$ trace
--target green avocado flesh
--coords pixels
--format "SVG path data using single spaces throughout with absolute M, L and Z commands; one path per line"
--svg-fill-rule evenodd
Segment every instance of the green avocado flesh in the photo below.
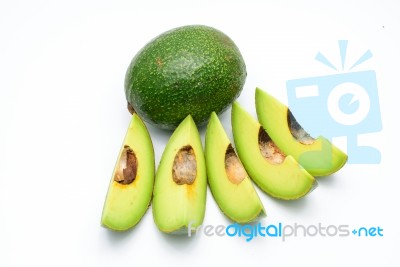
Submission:
M 246 66 L 239 50 L 235 44 L 227 35 L 216 29 L 207 26 L 197 25 L 176 28 L 161 34 L 144 46 L 132 60 L 126 74 L 125 81 L 125 93 L 128 104 L 146 121 L 159 127 L 167 129 L 174 129 L 188 114 L 192 116 L 197 125 L 206 124 L 212 111 L 221 114 L 240 94 L 246 78 Z
M 193 231 L 202 224 L 205 215 L 206 195 L 207 180 L 206 173 L 206 168 L 202 145 L 199 133 L 192 118 L 189 114 L 174 131 L 164 150 L 160 163 L 157 170 L 153 195 L 153 214 L 154 220 L 157 226 L 162 232 L 169 233 L 187 233 L 188 226 Z
M 287 156 L 280 151 L 259 123 L 236 102 L 234 102 L 232 108 L 232 129 L 235 143 L 239 157 L 251 179 L 265 192 L 274 197 L 286 200 L 297 199 L 304 196 L 317 186 L 316 180 L 301 166 L 296 161 L 292 156 Z
M 208 182 L 213 196 L 223 213 L 232 220 L 239 223 L 246 223 L 257 219 L 265 215 L 264 207 L 247 174 L 235 152 L 215 112 L 213 112 L 207 127 L 205 139 L 205 155 L 207 170 Z
M 321 136 L 316 139 L 312 138 L 297 122 L 288 107 L 272 96 L 258 88 L 256 90 L 256 107 L 258 119 L 276 145 L 286 154 L 292 156 L 311 174 L 315 176 L 323 176 L 332 174 L 342 168 L 346 162 L 348 158 L 346 154 L 328 140 Z
M 102 225 L 113 230 L 126 230 L 136 225 L 144 215 L 148 208 L 151 200 L 154 181 L 155 165 L 153 145 L 149 134 L 145 125 L 135 113 L 132 118 L 120 151 L 117 162 L 114 169 L 103 209 L 101 221 Z

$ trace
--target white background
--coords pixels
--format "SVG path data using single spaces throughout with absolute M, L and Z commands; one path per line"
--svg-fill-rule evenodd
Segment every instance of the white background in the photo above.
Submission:
M 0 7 L 0 266 L 148 266 L 216 266 L 244 266 L 255 263 L 266 266 L 344 266 L 368 264 L 372 266 L 395 266 L 399 264 L 398 249 L 400 241 L 398 198 L 399 182 L 397 157 L 398 141 L 396 132 L 399 89 L 400 6 L 398 1 L 301 1 L 195 1 L 52 1 L 2 0 Z M 286 102 L 285 82 L 290 79 L 332 74 L 336 73 L 313 59 L 319 50 L 336 64 L 340 63 L 337 40 L 349 39 L 348 61 L 352 62 L 369 48 L 375 56 L 356 70 L 376 70 L 382 114 L 383 130 L 364 139 L 382 152 L 382 162 L 377 165 L 347 165 L 335 175 L 319 179 L 319 187 L 304 199 L 293 202 L 276 201 L 258 190 L 268 214 L 263 223 L 347 224 L 351 227 L 378 226 L 384 229 L 384 237 L 297 237 L 286 241 L 270 238 L 258 238 L 248 243 L 242 238 L 196 236 L 192 238 L 170 236 L 160 233 L 154 224 L 150 209 L 135 229 L 122 233 L 114 233 L 100 226 L 101 211 L 113 167 L 130 119 L 123 90 L 124 75 L 131 58 L 150 39 L 168 29 L 188 24 L 205 24 L 218 28 L 230 36 L 239 47 L 247 64 L 248 76 L 243 92 L 238 100 L 255 116 L 254 89 L 259 86 Z M 205 224 L 230 224 L 218 209 L 212 196 L 208 194 Z M 149 126 L 158 162 L 170 133 Z M 231 137 L 230 115 L 228 111 L 220 117 Z M 204 127 L 201 132 L 204 139 Z

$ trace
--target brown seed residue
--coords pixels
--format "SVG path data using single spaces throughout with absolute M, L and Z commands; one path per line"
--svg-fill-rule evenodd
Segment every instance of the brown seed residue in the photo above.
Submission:
M 186 145 L 181 148 L 177 153 L 173 162 L 172 175 L 174 182 L 179 185 L 188 184 L 188 185 L 193 184 L 196 178 L 197 172 L 197 165 L 196 156 L 193 149 L 190 145 Z
M 240 184 L 247 176 L 247 174 L 240 161 L 231 144 L 229 144 L 226 151 L 225 156 L 225 168 L 228 178 L 232 183 L 236 184 Z
M 163 66 L 164 62 L 163 61 L 160 57 L 157 57 L 156 60 L 157 67 L 159 67 L 159 68 Z
M 260 127 L 258 139 L 260 151 L 263 157 L 268 161 L 273 164 L 281 164 L 284 160 L 286 156 L 275 144 L 265 130 L 261 127 Z
M 114 180 L 115 181 L 121 184 L 127 185 L 128 184 L 132 183 L 135 179 L 137 174 L 138 162 L 135 154 L 133 150 L 127 145 L 124 146 L 124 147 L 117 165 L 119 165 L 118 168 L 115 173 Z
M 289 128 L 294 138 L 301 143 L 307 145 L 314 143 L 315 139 L 314 138 L 310 136 L 310 134 L 305 131 L 297 121 L 294 116 L 291 112 L 292 111 L 288 110 L 287 119 Z
M 130 103 L 127 103 L 127 106 L 128 110 L 132 115 L 136 113 L 135 109 L 133 107 Z

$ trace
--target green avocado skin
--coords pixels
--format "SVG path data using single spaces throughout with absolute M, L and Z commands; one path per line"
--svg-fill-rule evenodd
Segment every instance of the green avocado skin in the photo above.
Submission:
M 232 40 L 219 30 L 204 25 L 191 25 L 173 29 L 162 34 L 151 41 L 140 50 L 132 60 L 128 68 L 125 79 L 125 94 L 128 102 L 145 121 L 164 129 L 175 129 L 185 117 L 190 114 L 198 126 L 205 124 L 214 110 L 218 115 L 226 110 L 233 101 L 240 95 L 247 75 L 245 63 L 239 50 Z

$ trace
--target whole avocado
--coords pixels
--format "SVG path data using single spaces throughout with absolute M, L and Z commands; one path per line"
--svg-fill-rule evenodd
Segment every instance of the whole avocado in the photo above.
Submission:
M 144 120 L 159 127 L 166 129 L 175 129 L 185 117 L 190 114 L 198 125 L 205 124 L 214 110 L 218 115 L 226 110 L 233 101 L 240 95 L 247 75 L 245 63 L 239 50 L 233 41 L 226 35 L 220 31 L 211 27 L 200 25 L 191 25 L 173 29 L 158 36 L 143 47 L 132 60 L 128 68 L 125 79 L 125 93 L 129 108 L 131 112 L 135 111 Z

